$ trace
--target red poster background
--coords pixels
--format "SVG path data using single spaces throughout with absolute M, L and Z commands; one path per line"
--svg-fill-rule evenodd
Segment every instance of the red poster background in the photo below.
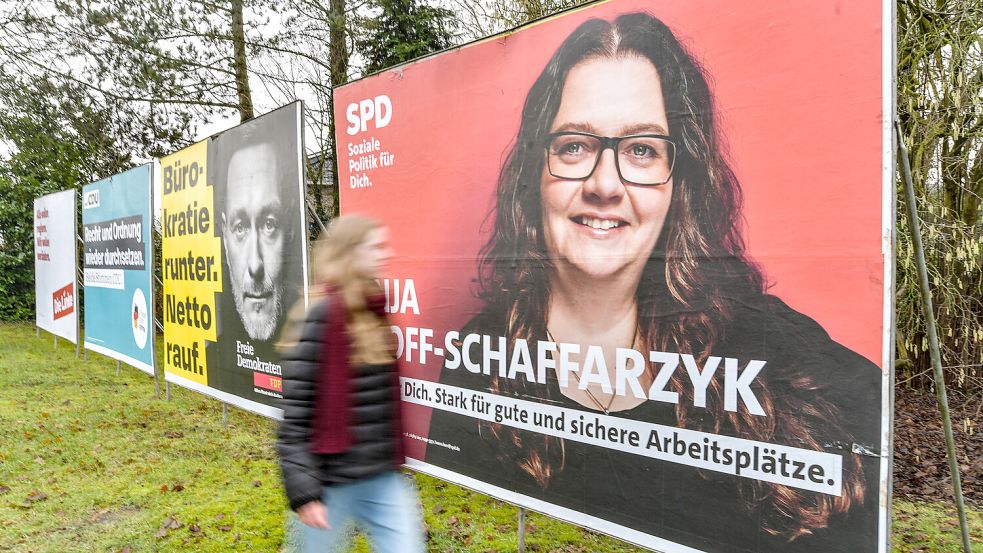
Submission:
M 442 345 L 445 331 L 459 328 L 481 308 L 474 296 L 477 253 L 487 238 L 498 172 L 518 130 L 519 114 L 529 88 L 561 41 L 586 18 L 611 18 L 631 11 L 647 11 L 665 22 L 709 72 L 730 160 L 744 191 L 745 237 L 751 258 L 758 262 L 777 296 L 821 324 L 835 340 L 881 366 L 884 331 L 883 179 L 882 12 L 878 2 L 777 2 L 762 0 L 728 3 L 711 0 L 668 2 L 620 0 L 587 7 L 522 29 L 402 66 L 345 86 L 335 93 L 342 213 L 369 213 L 391 226 L 397 258 L 389 278 L 414 279 L 421 314 L 396 314 L 395 325 L 435 329 L 434 344 Z M 378 139 L 382 150 L 395 154 L 394 165 L 368 171 L 371 187 L 352 188 L 348 149 L 366 139 Z M 385 93 L 392 102 L 391 121 L 383 128 L 347 135 L 346 106 Z M 405 364 L 407 376 L 437 380 L 443 359 L 432 357 L 423 365 L 414 360 Z M 410 404 L 410 432 L 427 436 L 429 410 Z M 422 443 L 414 442 L 411 456 L 422 458 Z

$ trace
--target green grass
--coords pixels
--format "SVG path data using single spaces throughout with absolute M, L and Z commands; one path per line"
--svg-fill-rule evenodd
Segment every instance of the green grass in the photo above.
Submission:
M 152 377 L 124 365 L 120 378 L 115 376 L 115 362 L 95 353 L 86 361 L 76 359 L 74 346 L 62 340 L 56 350 L 48 333 L 36 339 L 32 325 L 0 323 L 0 551 L 27 552 L 214 551 L 281 551 L 286 517 L 273 446 L 274 422 L 230 407 L 227 428 L 222 425 L 220 403 L 172 385 L 170 402 L 155 398 Z M 516 550 L 516 508 L 424 475 L 417 476 L 430 537 L 430 551 L 494 552 Z M 942 506 L 895 501 L 894 552 L 958 552 L 959 536 L 954 513 Z M 624 543 L 535 513 L 527 516 L 527 550 L 558 553 L 643 551 Z M 980 511 L 974 511 L 971 526 L 976 533 L 973 551 L 983 553 Z M 352 551 L 367 551 L 363 540 L 358 540 Z

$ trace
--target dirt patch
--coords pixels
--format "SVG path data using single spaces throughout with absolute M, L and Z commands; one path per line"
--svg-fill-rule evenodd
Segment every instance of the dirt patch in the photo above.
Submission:
M 953 499 L 950 475 L 948 468 L 942 424 L 934 393 L 898 389 L 896 393 L 894 451 L 894 496 L 915 500 L 952 503 Z M 949 392 L 949 402 L 964 497 L 967 503 L 978 508 L 983 508 L 983 423 L 983 396 Z

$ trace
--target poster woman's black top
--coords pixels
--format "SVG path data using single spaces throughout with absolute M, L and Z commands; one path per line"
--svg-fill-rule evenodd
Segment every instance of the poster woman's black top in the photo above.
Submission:
M 565 439 L 562 452 L 552 448 L 548 453 L 557 468 L 545 488 L 514 463 L 500 460 L 500 449 L 508 445 L 505 431 L 501 442 L 492 437 L 487 427 L 480 429 L 478 419 L 434 409 L 429 438 L 461 450 L 429 444 L 426 456 L 428 462 L 507 490 L 523 494 L 703 551 L 715 553 L 754 553 L 777 552 L 853 553 L 876 551 L 880 447 L 881 378 L 878 366 L 832 340 L 820 325 L 770 295 L 736 307 L 731 327 L 711 355 L 767 361 L 757 378 L 767 380 L 775 394 L 788 389 L 781 381 L 805 373 L 821 381 L 816 389 L 786 393 L 820 395 L 837 406 L 840 420 L 830 422 L 830 432 L 813 428 L 829 453 L 842 454 L 844 471 L 859 454 L 866 483 L 864 503 L 830 519 L 828 527 L 790 541 L 765 530 L 766 505 L 749 503 L 737 491 L 743 477 L 717 473 Z M 611 412 L 611 416 L 676 427 L 675 404 L 646 401 L 633 409 Z M 442 370 L 441 383 L 488 393 L 491 376 L 471 373 L 462 368 Z M 486 311 L 473 319 L 462 332 L 504 336 L 503 320 Z M 594 414 L 598 413 L 563 396 L 551 371 L 544 403 Z M 793 437 L 775 435 L 774 442 L 795 447 Z M 526 444 L 532 433 L 519 431 Z M 565 464 L 558 469 L 561 454 Z

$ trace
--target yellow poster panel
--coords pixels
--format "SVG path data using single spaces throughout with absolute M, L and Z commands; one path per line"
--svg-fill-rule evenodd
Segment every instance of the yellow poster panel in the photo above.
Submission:
M 207 141 L 202 141 L 161 159 L 162 209 L 162 238 L 163 316 L 165 351 L 164 371 L 203 385 L 208 385 L 208 367 L 205 344 L 216 342 L 216 297 L 222 290 L 222 256 L 220 239 L 214 233 L 213 187 L 207 176 Z

